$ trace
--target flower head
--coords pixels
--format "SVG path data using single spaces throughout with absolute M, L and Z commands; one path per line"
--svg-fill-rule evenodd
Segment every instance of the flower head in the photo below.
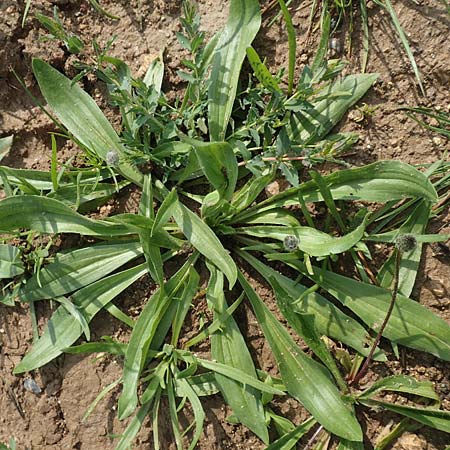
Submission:
M 105 159 L 106 163 L 110 166 L 112 166 L 114 167 L 118 165 L 119 161 L 119 157 L 118 153 L 114 150 L 109 150 L 106 154 Z
M 286 251 L 292 252 L 296 251 L 298 247 L 299 241 L 297 237 L 293 235 L 287 235 L 284 239 L 283 244 Z
M 394 242 L 397 249 L 401 252 L 409 252 L 413 250 L 417 245 L 417 241 L 416 237 L 412 234 L 403 234 L 398 236 L 397 236 Z

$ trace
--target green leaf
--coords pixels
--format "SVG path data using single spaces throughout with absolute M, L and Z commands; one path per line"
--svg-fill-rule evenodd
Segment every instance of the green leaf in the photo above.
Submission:
M 136 258 L 142 254 L 142 250 L 138 242 L 132 241 L 126 242 L 101 244 L 85 248 L 73 250 L 63 254 L 57 254 L 53 262 L 42 268 L 39 273 L 30 278 L 20 290 L 18 294 L 22 301 L 33 301 L 63 296 L 78 289 L 82 288 L 102 278 L 126 263 Z
M 310 106 L 292 114 L 287 129 L 289 137 L 292 141 L 303 143 L 314 143 L 325 137 L 343 116 L 345 112 L 361 98 L 372 85 L 378 77 L 378 74 L 361 74 L 357 75 L 349 75 L 322 89 L 319 93 L 320 99 L 311 102 Z
M 337 448 L 337 450 L 364 450 L 364 446 L 362 442 L 349 441 L 342 439 L 341 439 Z
M 305 354 L 293 340 L 287 331 L 271 313 L 240 272 L 238 272 L 238 278 L 250 302 L 263 332 L 274 354 L 283 381 L 289 393 L 303 404 L 303 405 L 325 429 L 343 438 L 356 441 L 362 441 L 362 432 L 358 422 L 353 412 L 343 401 L 337 388 L 331 381 L 328 373 L 324 367 Z
M 174 212 L 174 216 L 175 220 L 185 236 L 192 245 L 196 249 L 219 268 L 226 276 L 228 280 L 230 290 L 234 285 L 237 278 L 237 269 L 235 263 L 212 230 L 194 213 L 178 201 L 178 205 Z
M 434 390 L 432 381 L 419 381 L 410 376 L 402 375 L 393 375 L 377 381 L 358 396 L 358 399 L 370 399 L 380 392 L 385 391 L 403 392 L 432 399 L 432 400 L 439 401 L 439 397 Z
M 286 434 L 268 446 L 265 450 L 291 450 L 297 443 L 317 422 L 313 418 L 309 418 L 290 432 Z
M 304 252 L 312 256 L 324 256 L 342 253 L 350 249 L 360 241 L 363 236 L 368 215 L 363 222 L 353 231 L 341 237 L 334 237 L 313 228 L 300 226 L 296 227 L 257 226 L 247 227 L 240 227 L 237 231 L 241 233 L 262 238 L 276 239 L 282 241 L 288 236 L 295 236 L 298 240 L 298 248 Z
M 289 51 L 288 70 L 288 89 L 287 93 L 289 97 L 292 94 L 294 77 L 295 70 L 296 54 L 296 33 L 293 24 L 291 16 L 284 0 L 278 0 L 283 17 L 286 24 L 288 36 L 288 47 Z
M 398 344 L 428 352 L 445 360 L 450 360 L 450 326 L 443 320 L 423 306 L 416 302 L 399 294 L 396 300 L 393 312 L 384 331 L 383 336 Z M 302 263 L 290 261 L 288 263 L 313 280 L 361 318 L 368 326 L 377 331 L 384 319 L 390 303 L 392 294 L 390 290 L 348 278 L 329 271 L 313 267 L 313 275 L 309 274 Z
M 0 200 L 0 231 L 8 232 L 23 228 L 29 229 L 45 233 L 77 233 L 85 235 L 100 236 L 118 236 L 134 234 L 127 226 L 103 221 L 90 219 L 75 212 L 60 201 L 49 198 L 31 195 L 23 196 L 11 197 Z
M 391 200 L 399 200 L 407 198 L 423 198 L 435 203 L 438 198 L 436 191 L 428 177 L 412 166 L 402 162 L 389 160 L 391 161 L 381 161 L 358 168 L 337 171 L 322 178 L 332 192 L 333 200 L 358 200 L 378 202 L 384 203 Z M 297 187 L 292 188 L 272 197 L 249 209 L 234 220 L 241 221 L 257 212 L 259 213 L 272 208 L 283 207 L 298 204 L 298 196 L 300 192 L 306 202 L 316 202 L 323 201 L 320 191 L 314 181 L 308 181 Z
M 134 439 L 138 433 L 151 407 L 152 401 L 143 404 L 139 409 L 137 413 L 133 418 L 128 425 L 115 449 L 116 450 L 129 450 L 132 443 Z
M 315 315 L 295 312 L 291 306 L 294 300 L 289 294 L 287 290 L 273 278 L 270 282 L 274 289 L 278 307 L 290 326 L 305 342 L 312 351 L 330 371 L 334 377 L 341 390 L 347 390 L 347 386 L 337 366 L 335 361 L 330 352 L 318 333 L 315 324 Z
M 260 392 L 249 386 L 243 385 L 237 381 L 223 375 L 216 374 L 216 379 L 223 397 L 241 423 L 245 425 L 267 444 L 269 440 L 264 411 Z M 220 329 L 211 336 L 211 355 L 214 360 L 225 365 L 239 369 L 257 380 L 256 371 L 245 341 L 233 317 L 229 316 L 221 325 Z M 207 297 L 209 304 L 214 305 L 214 315 L 215 319 L 226 311 L 226 302 L 223 290 L 223 274 L 210 264 L 209 269 L 211 274 L 208 286 Z
M 268 89 L 282 93 L 281 89 L 276 81 L 266 66 L 261 60 L 258 54 L 253 47 L 248 47 L 246 50 L 247 58 L 253 70 L 255 75 L 260 82 Z
M 12 145 L 14 136 L 10 135 L 2 138 L 0 138 L 0 162 L 10 149 Z
M 254 176 L 238 191 L 234 195 L 231 204 L 235 208 L 237 212 L 245 211 L 253 202 L 269 183 L 273 180 L 275 174 L 275 170 L 271 170 L 267 173 L 265 173 L 261 176 Z
M 229 8 L 229 14 L 227 23 L 219 38 L 213 58 L 208 94 L 208 118 L 210 137 L 210 141 L 220 141 L 224 140 L 227 127 L 231 114 L 235 98 L 241 67 L 246 54 L 246 49 L 250 46 L 260 27 L 261 21 L 261 14 L 258 0 L 231 0 Z
M 237 161 L 232 148 L 230 144 L 226 142 L 217 142 L 207 143 L 191 139 L 187 140 L 193 147 L 201 168 L 208 180 L 214 187 L 226 200 L 230 200 L 235 190 L 238 174 L 238 168 Z
M 395 404 L 387 402 L 369 399 L 365 399 L 360 402 L 368 407 L 380 407 L 397 413 L 410 418 L 418 422 L 431 427 L 448 433 L 450 429 L 450 411 L 445 411 L 432 408 L 421 408 Z
M 284 392 L 278 389 L 267 384 L 262 382 L 239 369 L 227 366 L 227 365 L 212 361 L 204 360 L 199 358 L 195 358 L 198 364 L 205 368 L 225 376 L 231 379 L 235 380 L 244 385 L 248 384 L 248 385 L 266 393 L 278 395 L 284 395 Z
M 20 249 L 14 246 L 4 244 L 0 244 L 0 279 L 11 278 L 20 275 L 24 272 L 25 268 L 21 260 L 21 254 Z
M 43 96 L 58 118 L 67 129 L 82 145 L 96 153 L 99 157 L 105 160 L 107 152 L 113 150 L 124 160 L 124 149 L 116 132 L 92 98 L 76 84 L 73 84 L 71 80 L 43 61 L 38 59 L 33 59 L 32 63 L 33 71 L 37 80 Z M 143 184 L 143 175 L 128 163 L 122 161 L 117 168 L 125 177 L 139 185 Z
M 157 330 L 159 324 L 163 318 L 168 308 L 172 298 L 180 288 L 188 272 L 189 266 L 195 262 L 196 256 L 192 256 L 186 262 L 173 277 L 153 294 L 147 302 L 134 327 L 130 338 L 124 362 L 123 379 L 123 390 L 119 400 L 119 419 L 123 419 L 132 414 L 136 407 L 138 402 L 137 389 L 143 365 L 147 357 L 148 351 Z
M 31 350 L 14 369 L 15 374 L 31 371 L 46 364 L 61 354 L 65 348 L 69 347 L 83 334 L 83 329 L 78 321 L 74 320 L 72 315 L 61 305 L 53 314 L 46 327 L 44 333 L 34 345 Z M 108 303 L 134 282 L 147 272 L 145 264 L 137 266 L 102 279 L 78 291 L 70 298 L 88 322 Z
M 416 279 L 422 253 L 423 244 L 418 241 L 416 247 L 410 252 L 402 254 L 399 271 L 399 293 L 407 297 L 411 295 Z M 405 222 L 397 231 L 397 235 L 408 233 L 415 234 L 413 235 L 425 233 L 431 211 L 431 207 L 430 202 L 422 199 L 411 213 Z M 382 287 L 388 288 L 392 285 L 396 260 L 395 252 L 394 252 L 383 265 L 377 275 L 377 279 Z
M 303 297 L 302 301 L 291 305 L 291 308 L 296 312 L 303 314 L 312 314 L 315 319 L 315 326 L 320 334 L 328 336 L 353 348 L 363 355 L 367 355 L 370 348 L 371 340 L 366 330 L 355 320 L 345 314 L 332 303 L 316 292 L 311 292 L 305 296 L 306 287 L 299 283 L 281 274 L 258 260 L 246 252 L 240 251 L 237 253 L 248 262 L 270 283 L 274 278 L 289 294 L 289 296 L 296 300 Z M 387 358 L 381 351 L 377 351 L 374 356 L 374 359 L 383 361 Z M 272 289 L 276 290 L 273 284 Z
M 164 75 L 164 71 L 163 52 L 161 51 L 160 55 L 153 60 L 150 64 L 144 77 L 143 80 L 146 86 L 153 86 L 156 92 L 160 93 L 163 79 Z

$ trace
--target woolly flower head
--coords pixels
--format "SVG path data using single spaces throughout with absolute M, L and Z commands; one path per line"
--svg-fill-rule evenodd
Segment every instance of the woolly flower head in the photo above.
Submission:
M 106 154 L 105 159 L 106 163 L 110 166 L 117 166 L 119 162 L 119 157 L 118 153 L 114 150 L 109 150 Z
M 417 245 L 417 240 L 415 236 L 411 234 L 403 234 L 396 237 L 396 238 L 394 242 L 397 249 L 402 252 L 408 252 L 413 250 Z
M 297 237 L 293 235 L 287 235 L 284 239 L 283 244 L 286 251 L 292 252 L 296 251 L 298 247 L 299 241 Z

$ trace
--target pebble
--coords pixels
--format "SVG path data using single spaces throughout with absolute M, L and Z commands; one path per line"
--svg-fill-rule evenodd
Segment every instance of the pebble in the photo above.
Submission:
M 23 383 L 23 387 L 27 390 L 37 395 L 39 395 L 42 391 L 39 385 L 31 378 L 26 378 Z

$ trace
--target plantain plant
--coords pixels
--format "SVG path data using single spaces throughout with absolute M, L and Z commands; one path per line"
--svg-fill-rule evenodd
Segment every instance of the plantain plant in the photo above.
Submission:
M 158 425 L 163 399 L 167 402 L 176 448 L 196 448 L 206 418 L 200 397 L 220 393 L 233 412 L 233 419 L 249 428 L 270 449 L 291 449 L 314 426 L 321 441 L 336 435 L 340 449 L 363 449 L 363 432 L 355 411 L 360 407 L 383 408 L 404 416 L 401 430 L 421 423 L 448 432 L 450 414 L 442 409 L 431 384 L 401 375 L 381 379 L 358 390 L 358 368 L 366 355 L 380 362 L 387 360 L 375 337 L 384 321 L 382 334 L 396 350 L 398 344 L 450 360 L 450 328 L 444 321 L 410 297 L 424 243 L 447 240 L 448 235 L 426 235 L 428 220 L 444 206 L 449 164 L 441 160 L 423 170 L 397 161 L 384 161 L 323 175 L 311 167 L 322 161 L 337 162 L 338 152 L 356 139 L 352 134 L 328 134 L 346 111 L 362 97 L 376 79 L 376 74 L 340 75 L 344 66 L 338 61 L 327 61 L 322 47 L 313 63 L 295 75 L 295 60 L 289 62 L 287 87 L 280 73 L 274 77 L 251 45 L 260 27 L 260 9 L 257 0 L 232 0 L 227 24 L 220 34 L 206 43 L 191 3 L 185 3 L 184 32 L 178 39 L 192 54 L 180 76 L 187 82 L 184 98 L 170 103 L 162 91 L 163 61 L 158 57 L 142 80 L 133 79 L 125 62 L 103 55 L 97 66 L 78 65 L 83 72 L 92 71 L 107 83 L 113 104 L 120 108 L 123 129 L 118 135 L 88 93 L 42 60 L 33 60 L 33 70 L 42 93 L 63 132 L 83 149 L 90 166 L 82 170 L 67 164 L 58 170 L 55 139 L 50 172 L 0 167 L 0 179 L 6 198 L 0 200 L 0 233 L 7 235 L 0 249 L 3 303 L 13 304 L 17 301 L 29 304 L 33 315 L 35 301 L 55 300 L 59 305 L 31 349 L 13 371 L 17 374 L 36 370 L 65 353 L 108 353 L 123 360 L 123 375 L 99 394 L 84 418 L 111 389 L 122 386 L 117 409 L 120 420 L 133 416 L 115 449 L 129 449 L 146 416 L 152 416 L 154 448 L 161 448 Z M 246 298 L 276 359 L 280 379 L 256 368 L 241 330 L 233 314 Z M 43 253 L 35 270 L 24 250 L 7 242 L 8 237 L 29 238 L 31 232 L 33 238 L 73 233 L 90 238 L 85 245 L 49 256 Z M 139 211 L 94 220 L 88 213 L 120 189 L 138 188 L 141 195 Z M 98 342 L 90 342 L 91 320 L 104 309 L 131 330 L 127 344 L 107 337 Z M 120 309 L 120 293 L 145 275 L 156 285 L 136 320 Z M 418 245 L 409 251 L 394 250 L 375 275 L 372 261 L 372 241 L 392 245 L 403 234 L 413 235 Z M 273 396 L 289 396 L 299 401 L 312 417 L 297 426 L 271 409 Z M 191 307 L 204 296 L 213 320 L 187 342 L 182 333 Z M 251 268 L 271 286 L 284 326 L 270 310 L 249 281 L 247 274 Z M 421 400 L 408 405 L 386 402 L 378 395 L 385 391 L 412 394 Z M 292 187 L 272 197 L 265 196 L 265 187 L 282 174 Z M 187 404 L 193 414 L 193 423 L 182 431 L 178 415 Z M 255 76 L 245 88 L 240 68 L 247 57 Z M 200 358 L 195 352 L 196 345 L 209 339 L 211 359 Z M 310 351 L 305 353 L 292 337 L 292 333 L 304 340 Z M 166 261 L 176 261 L 177 272 L 169 274 Z M 202 267 L 209 273 L 205 290 L 200 277 Z M 344 275 L 337 269 L 345 256 L 348 265 Z M 312 213 L 314 205 L 323 206 L 322 218 Z M 274 428 L 278 436 L 270 442 L 269 429 Z

